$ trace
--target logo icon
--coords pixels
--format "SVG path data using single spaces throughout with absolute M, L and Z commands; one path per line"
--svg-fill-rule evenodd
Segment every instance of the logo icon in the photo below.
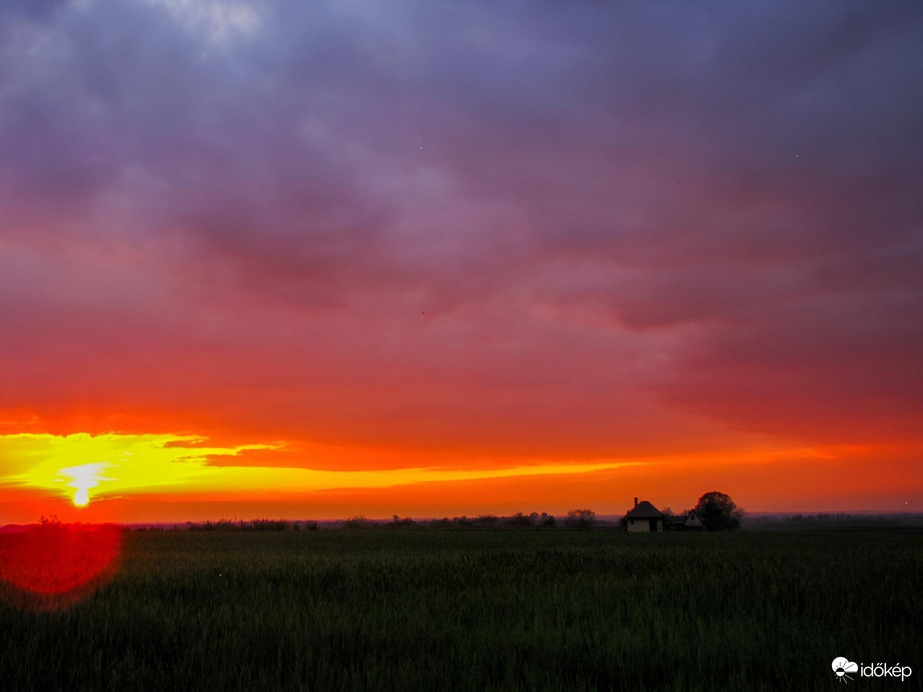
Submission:
M 832 668 L 839 682 L 846 683 L 853 679 L 847 673 L 857 673 L 859 668 L 855 662 L 851 662 L 847 659 L 843 657 L 836 657 L 832 663 Z

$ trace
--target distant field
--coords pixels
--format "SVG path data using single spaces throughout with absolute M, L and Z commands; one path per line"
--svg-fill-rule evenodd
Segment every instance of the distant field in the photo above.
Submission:
M 612 531 L 466 531 L 345 529 L 307 532 L 139 532 L 126 535 L 122 565 L 114 579 L 79 603 L 54 612 L 35 612 L 15 603 L 7 586 L 0 604 L 0 688 L 12 690 L 134 689 L 499 690 L 533 689 L 588 690 L 803 690 L 839 688 L 829 663 L 836 657 L 913 666 L 913 676 L 904 682 L 856 679 L 849 689 L 920 689 L 923 676 L 923 591 L 923 534 L 911 532 L 787 532 L 633 535 Z

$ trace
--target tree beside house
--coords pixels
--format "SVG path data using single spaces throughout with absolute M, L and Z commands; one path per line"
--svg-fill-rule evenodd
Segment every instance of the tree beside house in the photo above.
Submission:
M 639 502 L 637 497 L 634 498 L 634 507 L 625 514 L 620 523 L 628 532 L 641 532 L 727 530 L 737 529 L 745 513 L 743 509 L 739 508 L 727 494 L 716 491 L 711 491 L 701 496 L 694 508 L 680 515 L 675 515 L 668 509 L 661 511 L 650 502 L 645 500 Z

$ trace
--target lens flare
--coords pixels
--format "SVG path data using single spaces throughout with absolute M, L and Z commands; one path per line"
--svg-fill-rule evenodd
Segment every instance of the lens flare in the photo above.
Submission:
M 0 532 L 0 601 L 8 600 L 19 605 L 41 609 L 57 608 L 77 602 L 114 577 L 119 567 L 122 539 L 122 529 L 113 525 L 82 525 L 51 522 L 42 525 L 26 527 L 12 532 Z

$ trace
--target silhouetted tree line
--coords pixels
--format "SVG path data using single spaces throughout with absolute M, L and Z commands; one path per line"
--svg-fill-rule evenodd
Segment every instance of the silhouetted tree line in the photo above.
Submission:
M 570 510 L 563 520 L 559 522 L 556 517 L 545 512 L 534 512 L 527 514 L 520 512 L 507 516 L 484 514 L 472 517 L 465 515 L 449 518 L 416 520 L 408 517 L 401 517 L 395 514 L 390 522 L 376 522 L 359 515 L 346 520 L 341 524 L 345 528 L 355 529 L 362 528 L 379 528 L 392 530 L 439 529 L 443 530 L 460 529 L 489 530 L 544 530 L 557 528 L 580 529 L 589 529 L 596 526 L 596 515 L 591 509 Z
M 552 529 L 558 527 L 573 529 L 589 529 L 596 525 L 596 513 L 589 509 L 571 510 L 560 524 L 554 516 L 545 512 L 525 514 L 520 512 L 507 516 L 486 514 L 470 517 L 464 515 L 450 518 L 419 520 L 394 514 L 390 522 L 374 521 L 362 515 L 355 515 L 339 522 L 329 522 L 330 528 L 403 530 L 426 529 L 474 529 L 489 530 L 498 529 L 531 530 Z M 318 521 L 295 521 L 258 519 L 247 521 L 217 520 L 175 526 L 194 531 L 257 531 L 316 530 L 321 527 Z
M 193 531 L 225 531 L 229 530 L 246 531 L 283 531 L 318 530 L 319 524 L 315 521 L 296 521 L 260 519 L 245 521 L 218 520 L 214 522 L 208 521 L 197 523 L 187 523 L 184 528 Z
M 377 529 L 400 530 L 431 529 L 470 529 L 489 530 L 493 529 L 538 530 L 561 528 L 573 530 L 588 530 L 598 526 L 595 511 L 588 509 L 573 509 L 560 521 L 546 512 L 525 514 L 520 512 L 507 516 L 484 514 L 473 517 L 464 515 L 450 518 L 420 520 L 394 515 L 389 523 L 371 520 L 362 515 L 352 516 L 340 522 L 330 522 L 328 526 L 349 529 Z M 687 515 L 694 510 L 707 530 L 729 530 L 738 528 L 745 512 L 735 504 L 728 495 L 715 491 L 702 495 L 693 510 L 687 510 L 679 516 Z M 311 531 L 320 529 L 320 522 L 259 519 L 244 521 L 223 520 L 173 525 L 177 530 L 206 531 Z M 668 506 L 662 512 L 668 520 L 677 517 Z M 42 517 L 41 523 L 46 524 L 56 521 L 56 517 L 49 518 Z M 619 523 L 624 528 L 627 520 L 623 516 Z M 150 527 L 142 527 L 136 530 L 154 530 Z
M 508 516 L 501 516 L 490 514 L 485 514 L 474 517 L 464 516 L 429 520 L 415 520 L 394 515 L 392 521 L 384 526 L 391 529 L 422 528 L 437 529 L 479 529 L 483 530 L 498 529 L 522 529 L 527 530 L 552 528 L 556 526 L 555 517 L 544 512 L 533 512 L 527 515 L 521 512 Z
M 786 517 L 786 521 L 794 522 L 807 521 L 845 521 L 855 519 L 854 515 L 845 513 L 829 513 L 821 512 L 813 515 L 810 514 L 806 515 L 801 513 Z

